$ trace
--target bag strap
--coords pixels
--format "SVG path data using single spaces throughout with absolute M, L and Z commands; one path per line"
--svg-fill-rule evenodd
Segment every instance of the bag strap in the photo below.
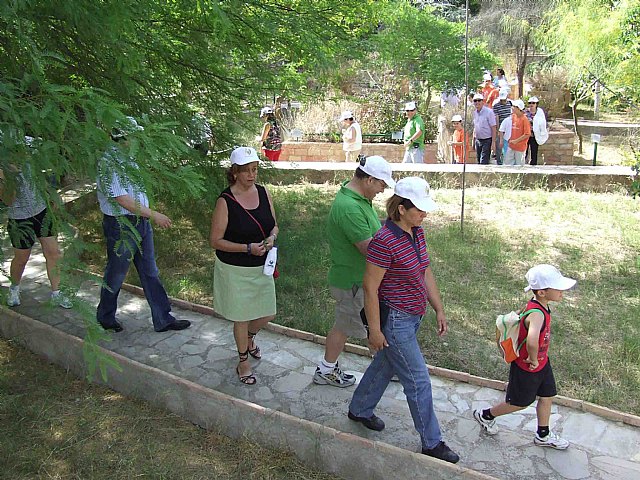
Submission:
M 520 314 L 519 313 L 520 320 L 521 320 L 532 312 L 537 311 L 541 312 L 544 317 L 544 312 L 539 308 L 532 308 Z M 527 338 L 525 337 L 522 342 L 518 345 L 518 349 L 519 351 L 526 342 Z
M 267 237 L 262 226 L 261 225 L 253 215 L 235 198 L 232 196 L 226 193 L 222 193 L 222 195 L 232 200 L 238 204 L 247 214 L 258 226 L 264 238 L 266 239 Z

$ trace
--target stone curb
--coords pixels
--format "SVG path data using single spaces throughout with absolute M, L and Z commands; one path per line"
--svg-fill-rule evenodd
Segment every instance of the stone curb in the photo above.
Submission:
M 589 402 L 559 395 L 553 400 L 556 404 L 590 413 L 610 420 L 617 421 L 636 427 L 640 427 L 640 416 L 618 411 Z M 506 391 L 507 382 L 478 376 L 467 373 L 430 365 L 428 367 L 431 375 L 502 391 Z M 324 345 L 327 337 L 271 323 L 264 328 L 270 331 L 289 337 Z M 212 308 L 183 300 L 170 297 L 171 304 L 180 308 L 220 318 Z M 370 357 L 369 349 L 363 346 L 347 343 L 344 351 L 364 356 Z M 124 283 L 122 288 L 129 292 L 141 296 L 145 296 L 142 288 Z
M 367 439 L 302 419 L 221 393 L 99 347 L 101 353 L 114 360 L 122 367 L 121 371 L 110 369 L 106 385 L 126 395 L 138 398 L 170 411 L 204 428 L 214 428 L 234 438 L 246 437 L 268 447 L 289 450 L 305 463 L 321 470 L 355 480 L 386 480 L 390 478 L 410 478 L 488 480 L 496 478 L 466 468 L 454 465 L 384 443 Z M 14 340 L 38 354 L 81 377 L 87 376 L 83 353 L 83 340 L 19 313 L 0 307 L 5 314 L 0 322 L 0 334 L 5 338 Z M 103 382 L 94 379 L 95 384 Z

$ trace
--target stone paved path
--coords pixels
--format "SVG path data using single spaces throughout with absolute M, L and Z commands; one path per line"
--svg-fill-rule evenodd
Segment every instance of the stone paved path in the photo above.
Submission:
M 234 372 L 237 356 L 230 322 L 174 307 L 177 318 L 192 320 L 192 328 L 181 332 L 154 333 L 151 325 L 150 312 L 145 300 L 123 291 L 120 296 L 119 318 L 126 329 L 103 346 L 120 354 L 233 396 L 347 432 L 384 442 L 416 452 L 420 446 L 400 384 L 391 383 L 376 412 L 388 424 L 384 432 L 374 433 L 348 420 L 346 414 L 353 388 L 342 389 L 312 384 L 312 377 L 316 363 L 323 355 L 323 346 L 265 331 L 257 337 L 264 359 L 253 364 L 259 383 L 253 387 L 240 385 Z M 556 479 L 640 480 L 640 429 L 562 406 L 554 406 L 551 422 L 556 431 L 572 442 L 572 446 L 564 452 L 533 446 L 532 439 L 536 425 L 534 408 L 499 419 L 501 431 L 495 438 L 483 434 L 471 415 L 472 409 L 486 406 L 502 398 L 502 392 L 469 384 L 432 377 L 435 406 L 446 441 L 461 455 L 460 465 L 503 479 L 549 478 Z M 42 256 L 35 251 L 27 268 L 23 282 L 23 303 L 15 310 L 71 334 L 82 337 L 85 329 L 76 311 L 43 308 L 42 304 L 48 300 L 49 290 Z M 366 357 L 345 353 L 340 365 L 360 378 L 369 361 Z M 99 291 L 98 282 L 86 282 L 78 296 L 95 308 Z M 7 278 L 1 277 L 3 288 L 8 286 Z

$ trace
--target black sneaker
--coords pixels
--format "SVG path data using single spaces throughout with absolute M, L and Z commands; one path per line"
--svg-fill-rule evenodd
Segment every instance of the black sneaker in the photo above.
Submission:
M 375 415 L 373 415 L 369 418 L 365 417 L 360 417 L 353 415 L 349 410 L 348 414 L 348 418 L 354 421 L 362 423 L 366 428 L 376 431 L 382 431 L 385 427 L 384 421 Z
M 163 328 L 159 330 L 156 330 L 156 332 L 166 332 L 170 330 L 183 330 L 191 326 L 191 322 L 187 320 L 176 320 Z
M 421 454 L 423 454 L 449 462 L 454 464 L 458 462 L 460 458 L 459 455 L 454 452 L 446 445 L 444 441 L 440 441 L 438 445 L 431 449 L 423 449 Z

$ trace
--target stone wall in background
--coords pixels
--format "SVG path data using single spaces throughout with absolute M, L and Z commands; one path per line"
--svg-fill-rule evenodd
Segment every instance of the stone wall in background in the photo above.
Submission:
M 345 162 L 345 156 L 341 143 L 301 142 L 283 142 L 280 161 L 289 161 L 293 162 L 302 161 Z M 398 163 L 402 162 L 404 152 L 404 148 L 402 144 L 381 143 L 365 143 L 361 152 L 365 155 L 379 155 L 384 157 L 388 161 L 392 163 Z M 435 144 L 427 144 L 425 147 L 425 163 L 437 163 Z

